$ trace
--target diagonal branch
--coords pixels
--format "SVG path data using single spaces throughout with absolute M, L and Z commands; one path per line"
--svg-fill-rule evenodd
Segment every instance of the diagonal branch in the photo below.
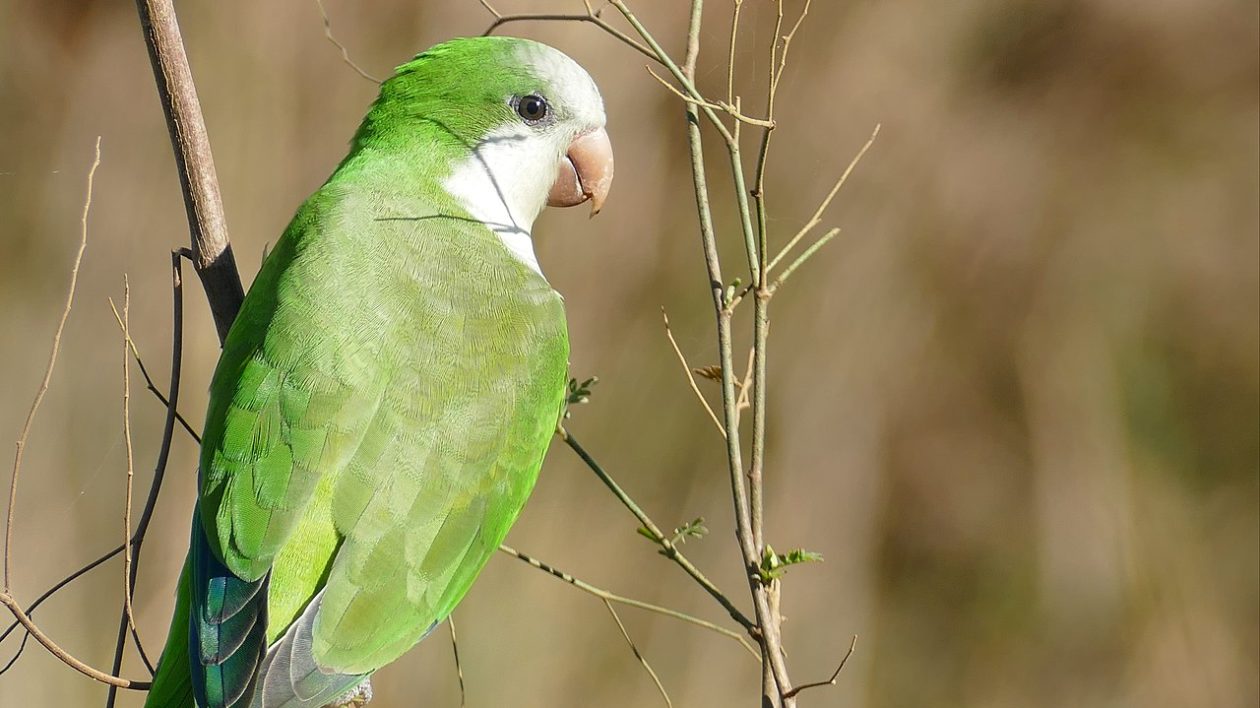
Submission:
M 754 638 L 758 637 L 757 626 L 741 611 L 737 608 L 725 594 L 692 563 L 660 528 L 578 442 L 563 426 L 559 426 L 557 432 L 568 446 L 572 449 L 606 486 L 639 521 L 654 542 L 661 547 L 663 555 L 676 563 L 728 612 L 728 614 Z
M 114 687 L 136 690 L 148 690 L 151 686 L 150 682 L 135 681 L 108 674 L 92 667 L 79 660 L 60 647 L 37 626 L 22 609 L 20 604 L 7 592 L 0 592 L 0 604 L 6 606 L 21 625 L 42 645 L 52 654 L 68 666 L 93 679 Z
M 190 232 L 193 262 L 207 295 L 220 341 L 224 340 L 244 298 L 244 292 L 231 247 L 209 140 L 174 9 L 173 0 L 135 0 L 158 91 L 164 111 L 180 177 Z
M 754 657 L 758 653 L 736 632 L 721 626 L 679 611 L 619 595 L 587 583 L 545 562 L 538 560 L 502 543 L 499 550 L 514 557 L 579 589 L 603 600 L 641 609 L 692 624 L 728 637 L 737 642 Z

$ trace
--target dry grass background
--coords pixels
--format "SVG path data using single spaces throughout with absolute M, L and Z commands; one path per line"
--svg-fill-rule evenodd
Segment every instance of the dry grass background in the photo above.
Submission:
M 798 682 L 826 675 L 856 632 L 862 639 L 839 687 L 806 694 L 805 706 L 1256 706 L 1260 650 L 1260 362 L 1257 196 L 1260 192 L 1260 21 L 1255 3 L 1231 0 L 875 1 L 816 1 L 781 92 L 784 126 L 770 172 L 772 226 L 792 232 L 878 121 L 883 134 L 827 219 L 846 231 L 778 297 L 772 338 L 768 537 L 778 548 L 805 546 L 825 554 L 825 564 L 791 570 L 785 587 L 786 643 Z M 121 344 L 106 302 L 131 277 L 133 332 L 158 380 L 165 381 L 169 327 L 167 251 L 188 241 L 173 162 L 131 2 L 7 0 L 0 4 L 0 430 L 15 437 L 41 373 L 75 246 L 85 172 L 96 135 L 104 142 L 86 259 L 58 373 L 31 439 L 17 520 L 15 592 L 28 601 L 72 567 L 119 542 L 124 463 L 120 416 Z M 575 374 L 601 376 L 593 403 L 579 409 L 570 427 L 664 525 L 704 515 L 715 532 L 688 552 L 743 601 L 720 443 L 682 381 L 659 324 L 659 306 L 668 306 L 682 346 L 696 364 L 709 363 L 713 335 L 677 103 L 642 71 L 643 60 L 585 25 L 513 27 L 572 53 L 604 87 L 619 176 L 605 214 L 549 213 L 537 229 L 541 263 L 569 304 Z M 237 257 L 247 280 L 298 204 L 334 167 L 374 91 L 326 43 L 314 1 L 180 3 L 182 25 L 212 138 Z M 660 700 L 598 601 L 506 557 L 496 558 L 457 613 L 470 706 L 651 706 Z M 556 445 L 511 544 L 613 590 L 720 619 L 711 603 L 634 532 L 634 522 L 565 448 Z M 727 641 L 684 625 L 626 610 L 626 623 L 680 706 L 749 706 L 756 698 L 757 666 Z M 487 19 L 475 2 L 329 1 L 337 33 L 359 63 L 378 75 L 433 42 L 482 30 Z M 140 629 L 153 653 L 161 646 L 193 496 L 195 446 L 179 436 L 136 599 Z M 76 655 L 107 668 L 122 586 L 117 565 L 97 571 L 35 616 Z M 439 634 L 377 677 L 379 707 L 459 704 L 448 643 Z M 0 684 L 3 706 L 97 706 L 105 691 L 32 647 Z M 217 346 L 203 297 L 189 284 L 183 411 L 199 422 Z M 747 0 L 741 93 L 759 95 L 771 2 Z M 163 409 L 138 387 L 132 402 L 142 490 L 155 456 Z M 721 88 L 729 4 L 710 1 L 700 87 Z M 685 12 L 680 3 L 635 3 L 658 35 L 679 47 Z M 556 9 L 564 3 L 502 2 L 503 10 Z M 719 224 L 738 258 L 729 208 Z

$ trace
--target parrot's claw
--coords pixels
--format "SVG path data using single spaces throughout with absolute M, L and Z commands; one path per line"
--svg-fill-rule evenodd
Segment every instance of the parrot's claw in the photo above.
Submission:
M 344 694 L 325 706 L 325 708 L 362 708 L 368 705 L 372 699 L 373 695 L 370 678 L 365 678 L 359 685 Z

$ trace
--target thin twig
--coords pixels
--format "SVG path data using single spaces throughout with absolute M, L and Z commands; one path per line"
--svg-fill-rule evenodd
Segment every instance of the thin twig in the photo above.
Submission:
M 730 599 L 691 562 L 659 527 L 600 465 L 590 455 L 564 427 L 559 425 L 557 432 L 570 448 L 577 454 L 605 485 L 639 521 L 651 536 L 652 540 L 660 546 L 664 555 L 677 564 L 689 575 L 726 610 L 731 617 L 755 638 L 757 637 L 756 625 L 733 604 Z
M 745 372 L 745 375 L 741 382 L 736 382 L 739 389 L 739 394 L 736 405 L 737 410 L 742 410 L 751 407 L 749 400 L 754 372 L 755 348 L 750 348 L 748 354 Z
M 625 627 L 616 611 L 608 600 L 604 598 L 603 603 L 615 621 L 623 637 L 632 650 L 633 654 L 644 668 L 651 678 L 662 697 L 668 707 L 672 708 L 672 702 L 657 674 L 635 644 Z
M 610 5 L 617 9 L 644 41 L 654 57 L 665 67 L 683 88 L 686 94 L 698 102 L 688 104 L 696 106 L 706 116 L 728 145 L 733 142 L 733 135 L 704 97 L 696 88 L 692 77 L 685 73 L 622 0 L 610 0 Z M 694 73 L 694 59 L 691 68 Z
M 74 299 L 80 266 L 87 242 L 87 221 L 90 210 L 95 172 L 100 163 L 100 136 L 96 140 L 93 160 L 87 174 L 86 195 L 82 211 L 80 241 L 73 265 L 65 304 L 53 337 L 51 350 L 43 378 L 28 413 L 16 444 L 15 458 L 9 489 L 3 562 L 4 580 L 3 587 L 6 592 L 11 591 L 12 534 L 16 507 L 16 498 L 22 460 L 27 440 L 37 412 L 49 387 L 59 352 L 61 339 Z
M 644 66 L 649 74 L 668 90 L 683 101 L 716 110 L 720 110 L 735 118 L 738 122 L 761 127 L 770 128 L 774 127 L 773 121 L 748 116 L 742 113 L 738 106 L 723 101 L 715 102 L 700 98 L 695 98 L 687 95 L 660 76 L 649 66 Z M 734 100 L 738 101 L 738 97 Z
M 725 438 L 726 432 L 714 411 L 698 386 L 693 372 L 673 335 L 666 310 L 662 305 L 661 310 L 665 331 L 672 348 L 675 353 L 686 376 L 693 392 L 702 405 L 719 432 Z
M 174 431 L 182 369 L 183 300 L 181 257 L 190 254 L 185 248 L 171 252 L 172 302 L 172 326 L 170 399 L 167 403 L 167 414 L 164 422 L 162 439 L 154 469 L 154 473 L 147 498 L 135 531 L 131 538 L 132 565 L 127 577 L 127 587 L 133 593 L 136 585 L 142 548 L 160 493 L 169 458 Z M 120 673 L 124 647 L 125 630 L 129 624 L 125 606 L 117 634 L 112 670 L 115 674 Z M 137 632 L 133 630 L 132 636 L 141 659 L 152 673 L 153 666 L 146 654 Z M 106 708 L 112 708 L 116 699 L 116 691 L 112 686 L 107 695 Z M 131 350 L 138 362 L 141 361 L 138 350 L 131 341 Z M 154 393 L 158 393 L 155 387 L 149 386 Z M 128 334 L 124 323 L 124 337 Z
M 834 686 L 839 676 L 849 659 L 854 653 L 857 639 L 857 635 L 853 635 L 850 645 L 846 653 L 833 673 L 828 680 L 803 684 L 792 689 L 788 693 L 786 697 L 791 698 L 808 689 L 826 686 Z
M 501 14 L 486 2 L 481 0 L 481 4 L 493 15 L 494 19 L 483 33 L 483 37 L 491 35 L 500 27 L 511 23 L 524 22 L 580 22 L 592 24 L 624 44 L 655 61 L 659 58 L 650 49 L 604 20 L 596 13 L 588 10 L 588 14 L 540 13 L 526 13 L 507 15 Z
M 734 83 L 735 61 L 740 14 L 743 0 L 734 0 L 729 46 L 727 69 L 727 103 L 733 104 L 735 100 L 734 89 Z
M 606 601 L 613 602 L 669 617 L 709 630 L 730 638 L 738 643 L 754 657 L 758 656 L 757 651 L 737 632 L 713 623 L 676 610 L 619 595 L 593 585 L 502 543 L 499 550 L 527 564 L 594 596 Z
M 342 61 L 355 71 L 363 78 L 374 83 L 379 84 L 383 81 L 363 69 L 350 58 L 348 50 L 340 41 L 336 39 L 332 31 L 331 21 L 322 0 L 315 0 L 320 12 L 324 28 L 325 38 L 340 50 Z
M 454 663 L 457 675 L 460 694 L 460 700 L 459 704 L 460 708 L 464 708 L 466 704 L 466 695 L 465 682 L 459 652 L 455 623 L 452 615 L 447 617 L 447 622 L 452 648 Z
M 90 571 L 110 560 L 122 552 L 124 546 L 120 545 L 70 574 L 48 589 L 27 607 L 26 612 L 28 616 L 33 615 L 34 611 L 48 599 L 59 591 Z M 15 619 L 4 632 L 0 634 L 0 644 L 18 627 L 23 625 Z M 23 651 L 19 648 L 18 655 Z
M 793 272 L 811 258 L 824 246 L 841 232 L 839 226 L 831 229 L 805 250 L 777 276 L 768 289 L 771 294 L 775 292 L 783 285 Z
M 823 214 L 873 143 L 880 132 L 881 125 L 877 124 L 869 138 L 848 165 L 808 222 L 797 232 L 783 249 L 773 258 L 766 270 L 771 270 L 816 226 L 820 223 Z
M 130 353 L 128 345 L 129 335 L 129 311 L 130 301 L 129 280 L 124 273 L 123 326 L 123 349 L 122 353 L 123 383 L 122 405 L 123 431 L 126 453 L 126 472 L 123 523 L 124 523 L 123 582 L 124 616 L 132 631 L 135 631 L 131 584 L 130 580 L 132 564 L 131 533 L 131 517 L 134 474 L 134 451 L 130 423 Z
M 42 645 L 52 654 L 68 666 L 93 679 L 111 686 L 133 690 L 148 690 L 151 686 L 150 682 L 132 680 L 109 674 L 89 666 L 60 647 L 33 622 L 22 609 L 20 604 L 7 592 L 0 592 L 0 603 L 7 607 L 22 626 Z
M 147 390 L 153 393 L 164 407 L 170 407 L 169 401 L 166 396 L 156 385 L 152 379 L 134 341 L 128 335 L 127 340 L 133 357 L 141 374 L 145 381 Z M 176 420 L 187 433 L 199 444 L 201 438 L 191 425 L 177 410 L 175 416 Z M 111 301 L 110 306 L 121 330 L 123 325 L 121 316 Z

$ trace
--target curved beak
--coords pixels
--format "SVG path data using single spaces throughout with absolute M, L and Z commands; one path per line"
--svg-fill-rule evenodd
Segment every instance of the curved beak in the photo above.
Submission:
M 608 194 L 614 173 L 611 143 L 605 130 L 601 128 L 577 137 L 571 142 L 565 156 L 561 161 L 558 176 L 549 191 L 547 206 L 570 207 L 589 201 L 592 207 L 591 216 L 599 213 Z

